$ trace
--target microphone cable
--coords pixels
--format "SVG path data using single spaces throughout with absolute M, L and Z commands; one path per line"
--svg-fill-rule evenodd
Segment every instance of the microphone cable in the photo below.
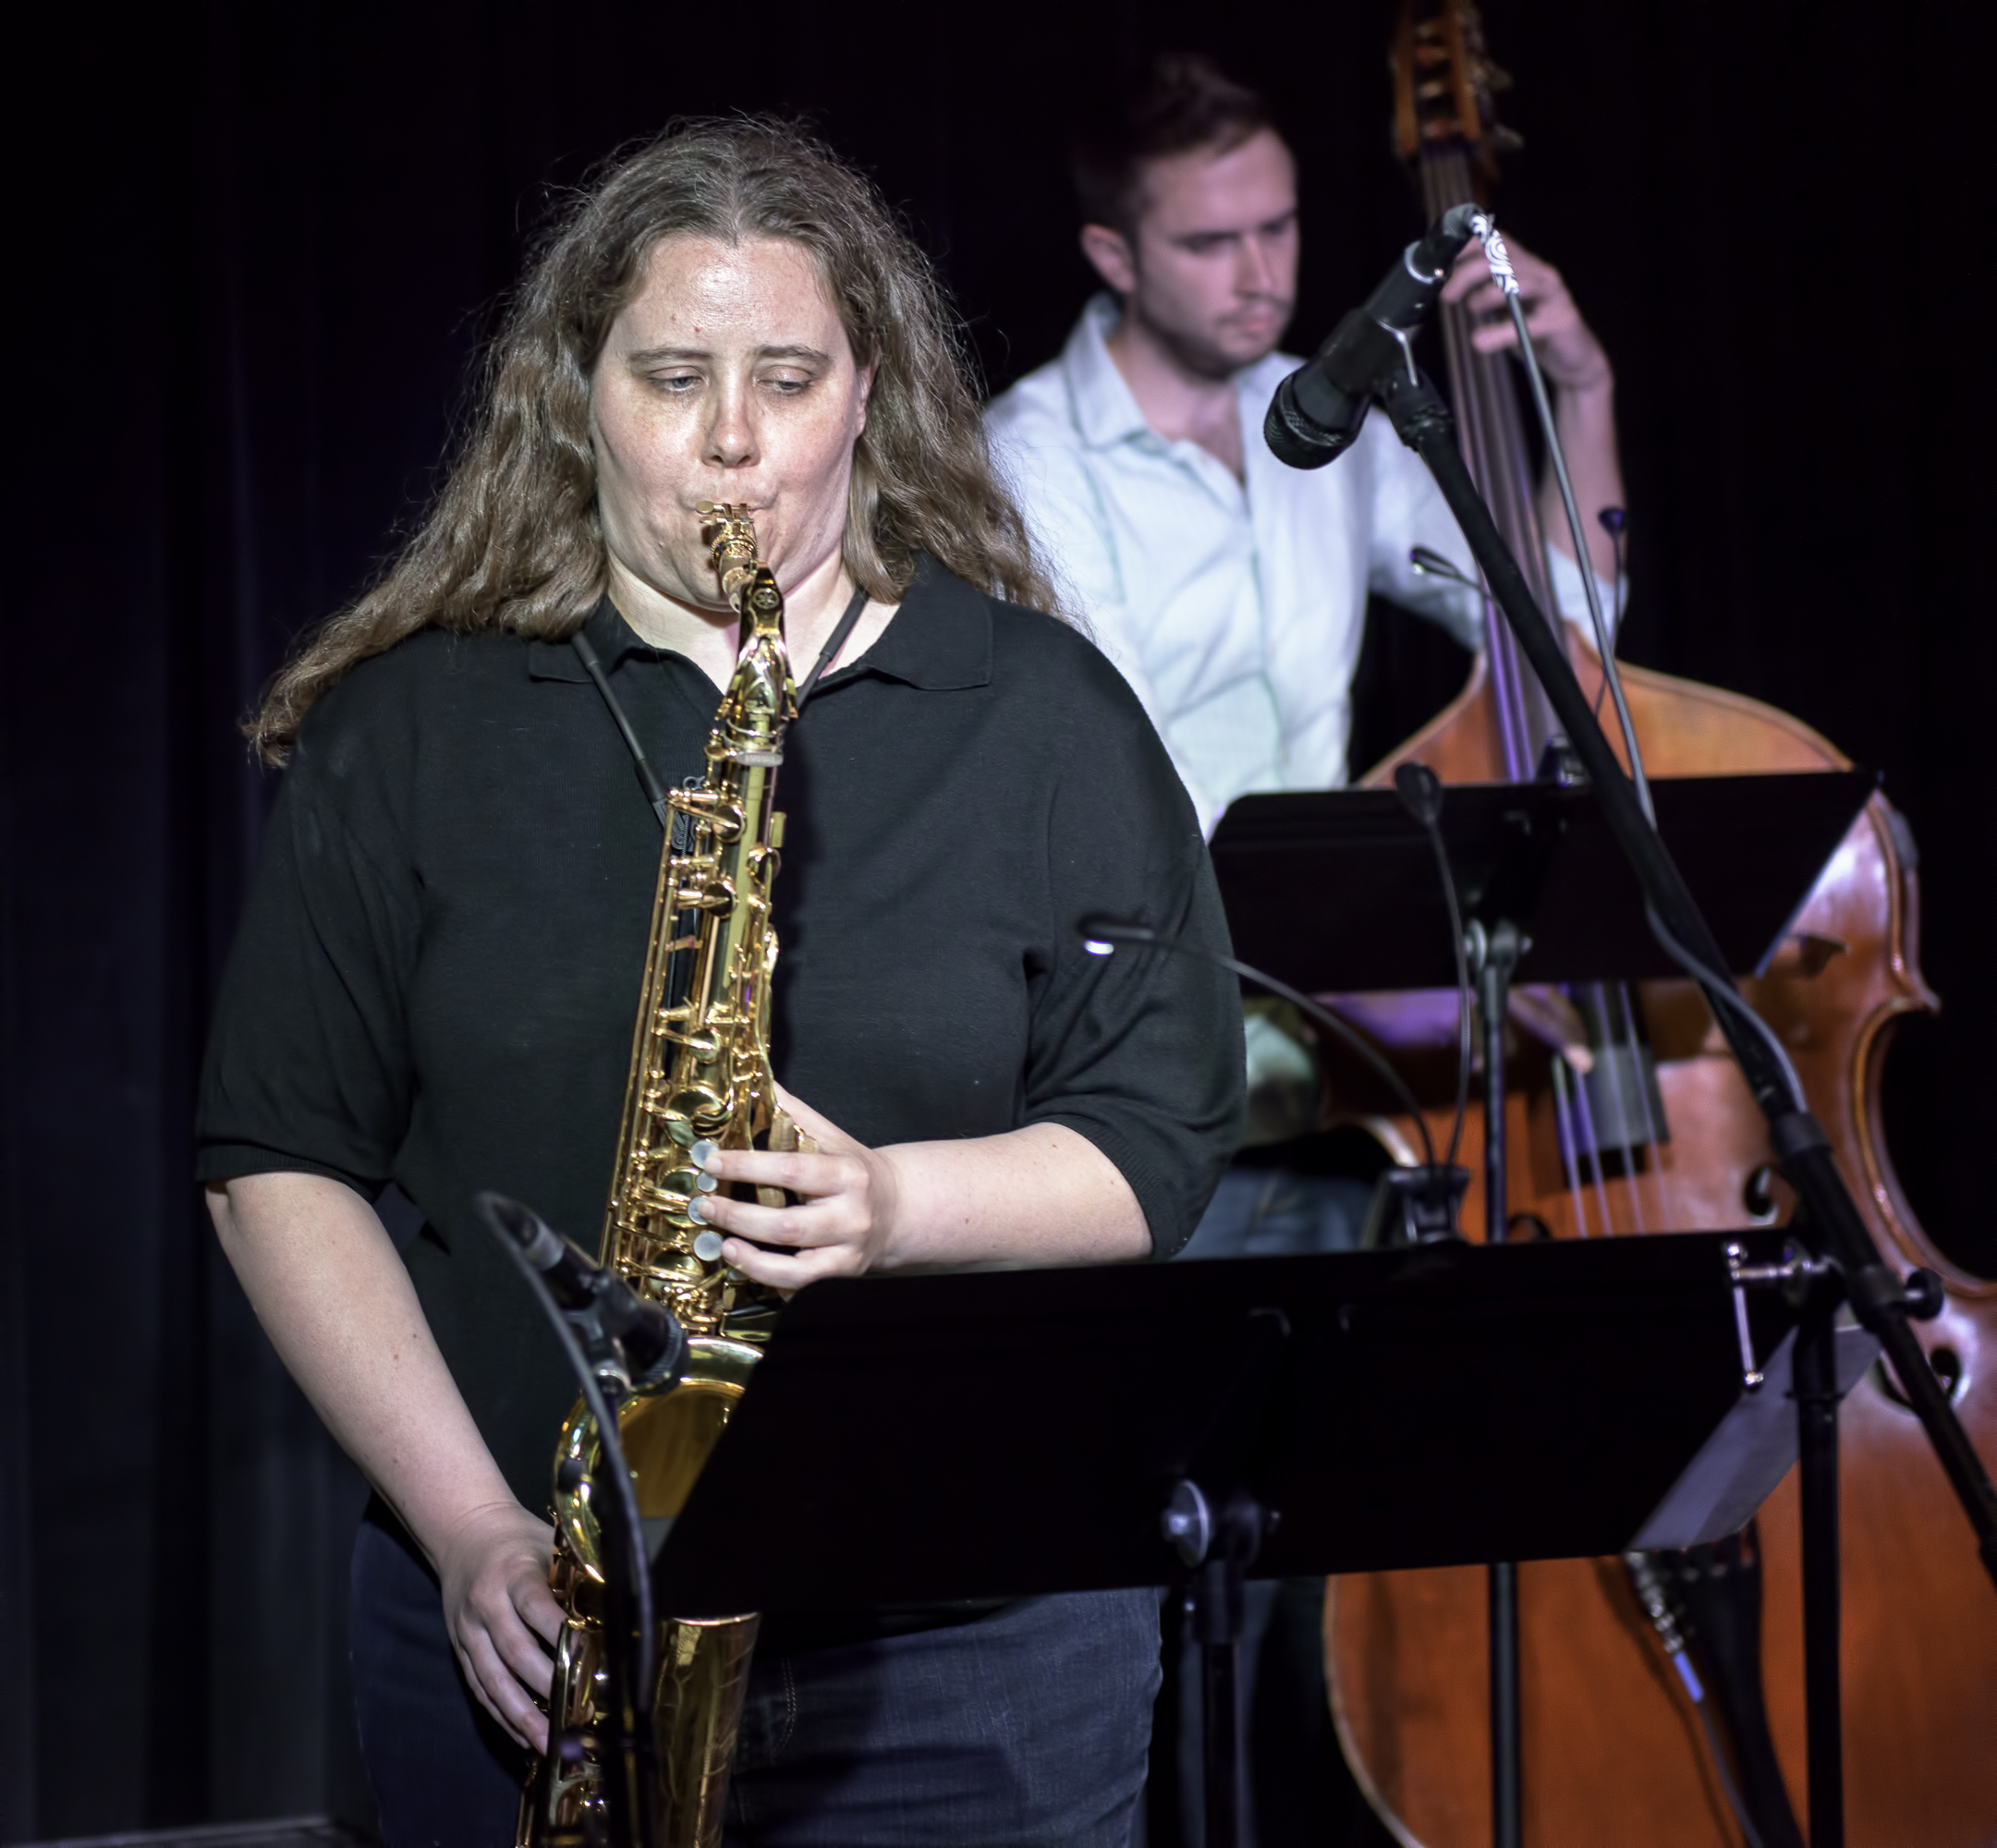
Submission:
M 1388 1085 L 1405 1112 L 1413 1118 L 1421 1137 L 1428 1169 L 1439 1168 L 1433 1142 L 1419 1103 L 1402 1075 L 1360 1032 L 1309 996 L 1249 964 L 1176 936 L 1169 936 L 1147 926 L 1103 916 L 1089 916 L 1075 927 L 1087 953 L 1102 958 L 1114 954 L 1118 944 L 1158 949 L 1204 961 L 1263 989 L 1292 1004 L 1353 1051 Z
M 1457 979 L 1459 1015 L 1458 1072 L 1455 1108 L 1445 1165 L 1455 1166 L 1467 1112 L 1473 1056 L 1473 995 L 1465 930 L 1457 888 L 1439 823 L 1443 796 L 1443 785 L 1433 771 L 1424 763 L 1411 761 L 1397 766 L 1394 774 L 1396 792 L 1413 818 L 1421 824 L 1431 843 L 1449 915 Z

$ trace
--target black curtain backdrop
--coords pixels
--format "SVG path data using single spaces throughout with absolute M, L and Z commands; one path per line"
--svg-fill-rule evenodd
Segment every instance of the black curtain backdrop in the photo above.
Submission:
M 1277 100 L 1301 160 L 1307 208 L 1303 295 L 1291 345 L 1315 341 L 1416 228 L 1410 190 L 1386 147 L 1388 0 L 1224 8 L 1080 0 L 957 8 L 711 7 L 296 0 L 292 6 L 44 13 L 39 43 L 15 42 L 8 109 L 11 298 L 0 949 L 5 1222 L 0 1289 L 0 1840 L 361 1805 L 343 1685 L 341 1587 L 359 1486 L 276 1365 L 214 1249 L 189 1176 L 189 1112 L 204 1024 L 271 792 L 232 729 L 293 636 L 361 585 L 435 479 L 481 336 L 548 205 L 615 147 L 684 111 L 803 110 L 903 205 L 953 286 L 994 388 L 1054 353 L 1087 290 L 1065 195 L 1061 127 L 1117 55 L 1164 43 L 1210 48 Z M 1743 6 L 1712 0 L 1490 0 L 1490 37 L 1518 82 L 1504 107 L 1526 139 L 1499 198 L 1506 226 L 1563 266 L 1617 362 L 1633 533 L 1632 658 L 1775 701 L 1884 772 L 1924 846 L 1925 966 L 1948 1011 L 1906 1034 L 1886 1083 L 1896 1158 L 1929 1226 L 1963 1257 L 1997 1270 L 1979 1179 L 1997 1097 L 1984 888 L 1997 796 L 1988 704 L 1997 663 L 1985 535 L 1997 396 L 1991 359 L 1979 75 L 1990 67 L 1982 7 L 1843 0 Z M 1417 626 L 1386 624 L 1370 653 L 1384 698 L 1440 671 Z

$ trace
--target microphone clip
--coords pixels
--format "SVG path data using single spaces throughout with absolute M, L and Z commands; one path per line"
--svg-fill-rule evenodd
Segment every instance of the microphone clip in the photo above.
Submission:
M 1406 246 L 1396 264 L 1363 305 L 1346 315 L 1311 360 L 1282 381 L 1271 403 L 1264 425 L 1265 442 L 1279 460 L 1297 468 L 1322 468 L 1357 442 L 1373 399 L 1419 387 L 1423 381 L 1414 359 L 1413 344 L 1446 279 L 1456 252 L 1471 235 L 1479 213 L 1465 204 L 1446 212 L 1423 237 Z
M 688 1344 L 684 1331 L 671 1312 L 640 1297 L 612 1270 L 598 1270 L 588 1303 L 561 1310 L 604 1390 L 623 1397 L 673 1383 L 685 1365 Z M 653 1327 L 658 1317 L 670 1325 L 667 1337 L 661 1343 Z
M 1358 1243 L 1361 1249 L 1439 1243 L 1463 1243 L 1458 1213 L 1471 1178 L 1467 1169 L 1451 1162 L 1412 1166 L 1392 1166 L 1380 1175 Z
M 614 1269 L 600 1265 L 521 1203 L 492 1191 L 477 1196 L 478 1210 L 523 1270 L 534 1278 L 548 1304 L 570 1331 L 585 1361 L 606 1393 L 621 1397 L 671 1384 L 684 1368 L 688 1343 L 681 1323 L 664 1305 L 640 1295 Z

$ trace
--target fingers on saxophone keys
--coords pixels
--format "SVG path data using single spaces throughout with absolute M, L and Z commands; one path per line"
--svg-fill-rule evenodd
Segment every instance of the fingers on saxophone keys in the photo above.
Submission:
M 695 1145 L 689 1153 L 695 1164 L 708 1175 L 723 1180 L 781 1187 L 797 1194 L 818 1196 L 847 1190 L 854 1184 L 847 1158 L 814 1153 L 785 1153 L 744 1149 L 722 1150 L 707 1143 Z
M 501 1642 L 502 1655 L 510 1672 L 530 1693 L 545 1697 L 551 1693 L 554 1676 L 554 1662 L 545 1647 L 522 1621 Z
M 845 1217 L 835 1210 L 835 1203 L 813 1202 L 789 1207 L 771 1207 L 715 1195 L 698 1203 L 700 1222 L 759 1244 L 789 1248 L 819 1245 L 838 1238 Z
M 493 1600 L 481 1616 L 484 1643 L 493 1653 L 507 1678 L 504 1685 L 507 1691 L 518 1694 L 521 1683 L 530 1690 L 545 1696 L 552 1684 L 553 1662 L 547 1647 L 532 1631 L 518 1603 L 530 1586 L 508 1583 L 499 1599 Z
M 546 1720 L 489 1638 L 480 1638 L 481 1647 L 460 1649 L 460 1660 L 468 1671 L 467 1676 L 481 1705 L 516 1741 L 537 1752 L 546 1750 Z
M 844 1243 L 793 1252 L 762 1250 L 734 1239 L 724 1248 L 725 1259 L 759 1283 L 788 1294 L 832 1275 L 858 1273 L 862 1268 L 854 1246 Z
M 698 1197 L 688 1203 L 687 1215 L 698 1224 L 784 1244 L 808 1242 L 812 1221 L 804 1217 L 807 1207 L 753 1202 L 721 1194 Z M 765 1190 L 781 1202 L 782 1190 L 773 1188 Z

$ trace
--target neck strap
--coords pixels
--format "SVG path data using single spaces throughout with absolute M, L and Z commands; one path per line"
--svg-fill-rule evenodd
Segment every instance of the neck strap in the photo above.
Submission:
M 798 687 L 797 699 L 800 711 L 821 678 L 851 636 L 869 601 L 865 590 L 856 590 L 854 595 L 803 682 Z

